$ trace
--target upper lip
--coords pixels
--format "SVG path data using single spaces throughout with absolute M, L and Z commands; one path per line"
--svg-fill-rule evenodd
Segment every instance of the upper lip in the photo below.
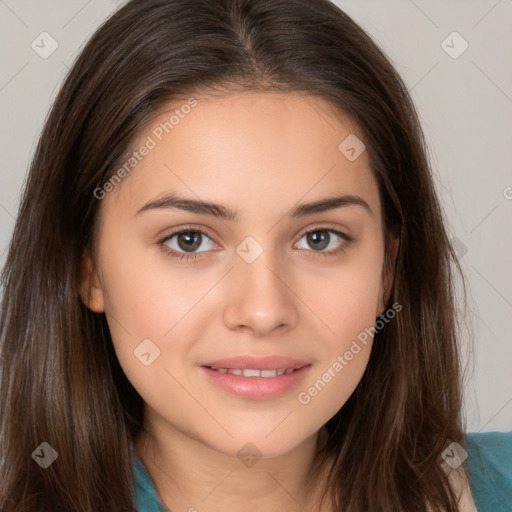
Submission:
M 238 369 L 257 369 L 261 370 L 284 369 L 288 369 L 292 368 L 297 369 L 310 364 L 306 362 L 291 358 L 277 355 L 261 356 L 244 355 L 235 357 L 216 360 L 202 364 L 201 366 L 207 366 L 213 368 Z

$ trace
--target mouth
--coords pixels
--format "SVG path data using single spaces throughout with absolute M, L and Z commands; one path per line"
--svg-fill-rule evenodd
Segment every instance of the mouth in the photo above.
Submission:
M 312 365 L 307 363 L 288 360 L 284 365 L 282 358 L 280 365 L 268 359 L 263 363 L 260 357 L 260 365 L 248 362 L 245 358 L 245 364 L 239 363 L 212 363 L 198 367 L 206 377 L 206 382 L 216 389 L 243 399 L 260 400 L 267 400 L 279 397 L 294 390 L 305 378 L 308 374 Z

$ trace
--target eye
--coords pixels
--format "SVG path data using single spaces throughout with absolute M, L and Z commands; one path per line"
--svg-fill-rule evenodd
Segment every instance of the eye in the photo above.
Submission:
M 205 236 L 214 246 L 215 244 L 205 232 L 197 228 L 183 228 L 172 233 L 161 240 L 158 243 L 168 254 L 179 259 L 185 258 L 186 260 L 198 258 L 195 251 L 203 244 Z M 211 245 L 210 247 L 206 247 L 206 251 L 212 249 Z
M 305 237 L 306 243 L 310 248 L 313 248 L 313 252 L 319 253 L 323 256 L 334 256 L 345 250 L 346 246 L 354 240 L 349 236 L 341 232 L 332 226 L 321 226 L 309 230 L 302 234 L 301 239 Z M 308 247 L 298 247 L 301 249 L 308 249 Z M 326 251 L 325 249 L 331 249 Z

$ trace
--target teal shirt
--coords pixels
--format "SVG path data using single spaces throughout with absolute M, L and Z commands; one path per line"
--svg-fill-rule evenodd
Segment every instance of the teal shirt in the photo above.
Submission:
M 512 431 L 508 432 L 467 433 L 466 438 L 466 443 L 464 447 L 468 454 L 466 463 L 469 470 L 471 489 L 478 512 L 512 512 Z M 134 464 L 135 490 L 137 512 L 169 512 L 159 498 L 152 480 L 140 458 L 135 453 Z
M 478 512 L 512 512 L 512 431 L 503 432 L 467 433 L 466 438 L 466 444 L 465 448 L 468 453 L 467 464 L 470 476 L 470 480 L 473 496 Z

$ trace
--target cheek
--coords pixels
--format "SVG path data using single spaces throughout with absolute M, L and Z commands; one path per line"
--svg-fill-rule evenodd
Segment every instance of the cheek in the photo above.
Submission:
M 109 291 L 109 300 L 107 304 L 107 318 L 115 352 L 125 375 L 146 403 L 160 412 L 168 410 L 171 401 L 179 412 L 191 408 L 190 399 L 181 386 L 187 380 L 183 377 L 191 348 L 198 338 L 201 322 L 196 321 L 202 305 L 197 301 L 208 292 L 208 288 L 203 280 L 186 278 L 175 271 L 167 276 L 156 267 L 141 262 L 140 266 L 136 264 L 137 258 L 133 257 L 129 261 L 119 260 L 114 268 L 110 269 L 108 284 Z M 179 419 L 171 414 L 170 419 L 177 423 Z
M 354 391 L 361 379 L 367 366 L 372 349 L 375 320 L 375 301 L 379 287 L 371 280 L 362 283 L 355 274 L 343 282 L 346 286 L 343 291 L 337 290 L 334 282 L 328 290 L 333 301 L 322 299 L 325 306 L 324 317 L 330 317 L 329 330 L 325 329 L 316 352 L 322 356 L 313 368 L 310 376 L 299 389 L 296 398 L 299 409 L 305 418 L 311 418 L 312 427 L 324 424 L 340 410 Z
M 112 329 L 124 337 L 128 331 L 132 337 L 161 339 L 172 336 L 172 331 L 179 322 L 189 314 L 193 314 L 194 307 L 207 292 L 211 285 L 212 280 L 201 270 L 177 264 L 176 260 L 172 260 L 156 245 L 148 249 L 139 242 L 124 240 L 121 251 L 115 251 L 115 243 L 105 244 L 103 263 L 104 274 L 105 306 L 108 313 L 112 318 Z
M 375 322 L 381 283 L 382 255 L 382 248 L 376 243 L 355 251 L 349 252 L 341 259 L 339 264 L 323 268 L 310 269 L 301 273 L 300 297 L 304 297 L 304 301 L 321 321 L 321 334 L 332 354 L 333 350 L 343 350 L 346 344 L 367 327 L 373 326 Z
M 376 243 L 373 247 L 367 246 L 364 251 L 354 252 L 335 270 L 330 269 L 328 275 L 323 276 L 316 273 L 315 279 L 309 278 L 305 285 L 310 291 L 308 303 L 322 321 L 318 352 L 323 354 L 314 371 L 296 395 L 298 403 L 314 417 L 327 421 L 342 407 L 357 386 L 366 368 L 371 353 L 379 292 L 382 263 L 382 248 Z
M 142 249 L 125 242 L 122 251 L 115 251 L 116 243 L 105 244 L 102 261 L 104 294 L 106 315 L 114 347 L 121 366 L 140 394 L 144 395 L 144 390 L 159 389 L 162 383 L 162 370 L 167 369 L 174 374 L 182 369 L 186 357 L 204 325 L 205 315 L 203 299 L 216 280 L 198 271 L 191 271 L 170 262 L 163 251 Z M 150 361 L 150 365 L 143 364 Z

